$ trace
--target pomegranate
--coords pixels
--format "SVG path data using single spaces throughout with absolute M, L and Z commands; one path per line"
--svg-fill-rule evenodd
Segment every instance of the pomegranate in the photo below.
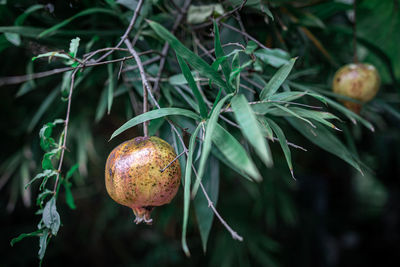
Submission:
M 167 142 L 157 137 L 154 136 L 150 137 L 137 137 L 121 144 L 114 148 L 108 157 L 105 169 L 105 181 L 107 192 L 113 200 L 132 209 L 136 217 L 135 222 L 137 224 L 143 221 L 149 225 L 152 221 L 150 214 L 154 207 L 163 205 L 168 203 L 173 199 L 177 192 L 180 184 L 181 171 L 179 161 L 175 160 L 176 154 L 171 146 Z M 174 162 L 168 166 L 173 160 Z
M 377 93 L 379 89 L 380 83 L 380 77 L 378 72 L 374 66 L 370 64 L 360 63 L 356 64 L 349 64 L 342 67 L 337 71 L 334 77 L 333 82 L 333 91 L 338 94 L 345 96 L 350 97 L 361 102 L 362 103 L 357 103 L 349 101 L 343 101 L 344 105 L 351 110 L 359 114 L 363 103 L 370 101 Z

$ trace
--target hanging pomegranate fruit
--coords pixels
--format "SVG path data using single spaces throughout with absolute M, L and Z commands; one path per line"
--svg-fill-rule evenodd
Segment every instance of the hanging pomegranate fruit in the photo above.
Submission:
M 346 107 L 355 112 L 358 113 L 361 111 L 362 104 L 367 102 L 374 98 L 377 93 L 379 89 L 380 83 L 380 77 L 378 72 L 374 66 L 370 64 L 361 63 L 353 64 L 354 63 L 343 66 L 336 73 L 333 80 L 333 91 L 338 94 L 352 98 L 361 102 L 362 103 L 357 103 L 349 101 L 342 101 Z
M 179 161 L 175 160 L 176 154 L 171 146 L 167 142 L 157 137 L 154 136 L 150 137 L 137 137 L 121 144 L 114 148 L 108 157 L 105 169 L 105 182 L 107 191 L 111 198 L 118 203 L 131 208 L 136 216 L 135 223 L 139 223 L 143 221 L 149 225 L 152 221 L 150 214 L 152 210 L 155 206 L 160 206 L 168 203 L 173 199 L 177 192 L 180 184 L 181 172 Z

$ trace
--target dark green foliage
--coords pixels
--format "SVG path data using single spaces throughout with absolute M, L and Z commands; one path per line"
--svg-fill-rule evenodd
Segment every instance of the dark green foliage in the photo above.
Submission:
M 377 98 L 364 106 L 359 115 L 342 106 L 340 100 L 350 100 L 330 92 L 331 79 L 338 66 L 351 62 L 353 57 L 351 5 L 336 1 L 224 1 L 216 3 L 209 1 L 193 1 L 185 15 L 179 13 L 185 1 L 144 1 L 137 19 L 127 37 L 142 60 L 145 73 L 159 107 L 148 97 L 149 111 L 143 113 L 143 86 L 137 63 L 123 44 L 98 63 L 97 60 L 121 40 L 140 1 L 16 1 L 0 0 L 0 80 L 3 121 L 0 175 L 1 205 L 7 211 L 4 229 L 13 247 L 3 249 L 11 257 L 1 257 L 5 265 L 32 265 L 35 248 L 43 265 L 154 266 L 367 266 L 372 253 L 366 253 L 361 246 L 350 250 L 366 260 L 340 255 L 333 261 L 326 241 L 337 250 L 343 250 L 342 239 L 352 231 L 361 237 L 364 223 L 389 225 L 381 215 L 388 209 L 400 208 L 390 197 L 398 198 L 399 156 L 400 139 L 398 134 L 400 78 L 397 43 L 400 21 L 398 1 L 358 1 L 357 50 L 360 61 L 374 62 L 382 76 L 382 86 Z M 150 121 L 149 132 L 168 141 L 181 156 L 182 188 L 171 204 L 154 209 L 154 226 L 136 226 L 128 209 L 118 205 L 109 198 L 104 187 L 104 162 L 112 148 L 125 140 L 142 135 L 144 121 Z M 39 245 L 22 241 L 26 237 L 38 237 Z M 31 199 L 36 199 L 34 208 L 24 209 L 29 206 Z M 187 152 L 171 124 L 182 137 Z M 384 241 L 372 239 L 368 243 Z M 83 258 L 77 251 L 85 251 Z M 169 50 L 162 52 L 168 43 Z

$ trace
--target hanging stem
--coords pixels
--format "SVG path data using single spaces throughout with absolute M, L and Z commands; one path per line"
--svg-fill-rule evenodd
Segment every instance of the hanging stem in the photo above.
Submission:
M 148 110 L 148 92 L 146 88 L 144 86 L 143 89 L 143 113 L 146 113 Z M 144 123 L 143 121 L 143 133 L 145 137 L 148 137 L 148 125 L 149 121 L 145 121 Z
M 353 29 L 353 59 L 354 63 L 358 63 L 357 46 L 357 34 L 356 30 L 357 20 L 357 10 L 356 12 L 357 4 L 357 0 L 353 0 L 353 10 L 354 14 Z

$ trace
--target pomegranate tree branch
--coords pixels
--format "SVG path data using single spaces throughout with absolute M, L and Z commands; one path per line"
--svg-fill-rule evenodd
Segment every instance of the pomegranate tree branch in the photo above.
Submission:
M 70 91 L 69 91 L 67 108 L 66 117 L 64 123 L 63 141 L 61 149 L 61 153 L 58 167 L 57 172 L 56 180 L 54 185 L 53 194 L 56 195 L 57 193 L 57 188 L 59 181 L 62 166 L 64 157 L 64 155 L 66 148 L 66 144 L 67 136 L 69 121 L 71 107 L 73 88 L 74 90 L 75 76 L 76 74 L 79 69 L 78 68 L 73 71 L 73 72 L 71 76 Z
M 165 64 L 167 55 L 169 50 L 169 44 L 170 43 L 166 42 L 162 50 L 161 54 L 161 58 L 159 66 L 159 68 L 154 85 L 154 91 L 157 91 L 159 87 L 159 84 L 161 77 Z M 174 34 L 174 33 L 180 24 L 190 5 L 191 1 L 192 0 L 186 0 L 183 7 L 180 11 L 181 11 L 178 15 L 176 19 L 172 28 L 172 34 Z
M 148 100 L 147 102 L 148 97 L 148 93 L 152 91 L 151 86 L 147 79 L 142 62 L 138 54 L 135 50 L 131 44 L 129 40 L 125 40 L 125 44 L 127 47 L 129 51 L 133 56 L 134 57 L 137 64 L 142 81 L 143 87 L 143 113 L 146 113 L 148 109 Z M 144 121 L 146 122 L 143 122 L 143 128 L 144 136 L 148 137 L 148 121 Z
M 129 41 L 127 39 L 125 43 L 130 53 L 134 56 L 138 66 L 144 87 L 143 89 L 148 91 L 148 93 L 153 102 L 155 106 L 159 109 L 161 108 L 154 96 L 151 89 L 146 77 L 143 66 L 139 57 Z M 200 182 L 200 187 L 208 202 L 209 207 L 213 210 L 214 213 L 223 225 L 230 233 L 233 239 L 241 241 L 244 239 L 236 233 L 226 222 L 220 215 L 213 204 L 206 191 L 201 181 Z M 167 118 L 167 120 L 170 125 L 172 130 L 175 132 L 179 139 L 184 150 L 183 152 L 188 158 L 188 150 L 184 141 L 181 135 L 171 120 Z M 193 163 L 192 166 L 197 178 L 197 171 L 196 173 Z
M 229 231 L 231 235 L 234 240 L 243 241 L 243 237 L 237 234 L 237 232 L 232 229 L 226 222 L 219 213 L 216 209 L 213 203 L 209 197 L 201 181 L 199 181 L 200 183 L 200 187 L 208 203 L 208 207 L 211 208 L 214 213 L 224 227 Z M 199 180 L 196 169 L 194 167 L 192 163 L 192 168 L 197 180 Z
M 269 49 L 267 47 L 260 42 L 258 40 L 247 33 L 240 30 L 228 24 L 221 22 L 221 26 L 222 24 L 223 26 L 232 30 L 239 33 L 244 36 L 258 44 L 261 48 L 265 49 Z
M 136 8 L 133 15 L 128 27 L 125 32 L 121 39 L 115 47 L 114 47 L 115 49 L 120 47 L 127 39 L 129 34 L 132 30 L 135 23 L 142 7 L 143 5 L 144 0 L 139 0 L 137 4 Z M 115 51 L 116 50 L 111 50 L 109 51 L 98 59 L 95 61 L 97 62 L 101 61 Z
M 81 69 L 86 67 L 90 67 L 104 65 L 128 60 L 134 58 L 133 56 L 130 56 L 117 59 L 100 62 L 88 63 L 83 64 L 85 65 L 80 65 L 75 68 L 73 67 L 68 67 L 60 68 L 42 72 L 24 75 L 18 76 L 4 77 L 0 78 L 0 87 L 2 86 L 22 83 L 31 80 L 50 76 L 63 73 L 69 71 L 76 69 Z M 153 63 L 161 59 L 159 55 L 155 57 L 143 62 L 143 66 Z M 124 69 L 123 72 L 129 70 L 133 70 L 138 68 L 137 64 L 136 66 L 130 66 Z M 145 51 L 147 52 L 139 53 L 139 55 L 143 55 L 149 52 Z

